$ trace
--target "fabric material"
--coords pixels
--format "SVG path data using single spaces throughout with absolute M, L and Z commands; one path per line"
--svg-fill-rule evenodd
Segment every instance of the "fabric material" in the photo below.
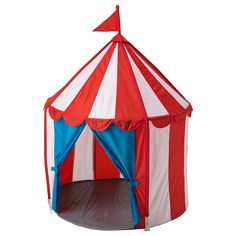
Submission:
M 128 52 L 127 54 L 132 67 L 139 89 L 140 92 L 143 100 L 148 117 L 156 116 L 160 116 L 167 115 L 169 114 L 165 108 L 146 81 L 142 74 L 133 60 L 129 54 Z
M 185 119 L 182 119 L 182 120 L 178 122 L 174 122 L 170 127 L 169 150 L 169 189 L 171 209 L 171 219 L 174 219 L 181 215 L 185 211 L 186 207 L 185 204 L 185 200 L 184 167 L 184 147 L 185 125 Z
M 117 4 L 116 9 L 116 11 L 109 17 L 97 27 L 92 31 L 100 31 L 104 32 L 109 31 L 116 31 L 120 32 L 120 20 L 119 11 L 119 7 Z
M 84 129 L 74 145 L 75 149 L 74 157 L 73 174 L 73 181 L 88 180 L 93 180 L 94 178 L 94 170 L 93 149 L 93 134 L 87 124 Z
M 62 119 L 59 120 L 54 122 L 55 141 L 54 144 L 54 166 L 51 167 L 51 170 L 54 171 L 54 180 L 53 191 L 52 208 L 55 212 L 56 211 L 58 202 L 60 183 L 60 178 L 58 169 L 61 165 L 67 156 L 69 152 L 82 132 L 86 124 L 84 121 L 80 126 L 74 127 L 70 126 Z
M 48 109 L 46 109 L 46 148 L 46 153 L 47 169 L 49 180 L 49 191 L 50 189 L 49 196 L 49 204 L 51 208 L 52 206 L 52 198 L 53 190 L 54 176 L 54 172 L 51 171 L 51 166 L 54 166 L 54 122 L 50 115 L 49 114 Z
M 101 84 L 95 100 L 89 115 L 89 118 L 115 118 L 116 99 L 117 81 L 117 71 L 118 49 L 118 45 L 116 45 L 115 49 L 112 55 L 107 69 Z
M 74 158 L 75 150 L 74 145 L 69 152 L 67 156 L 64 161 L 59 168 L 60 179 L 60 183 L 61 185 L 72 182 L 73 180 L 73 172 Z
M 184 145 L 184 175 L 185 191 L 185 208 L 189 207 L 188 206 L 188 195 L 187 178 L 187 161 L 188 145 L 188 129 L 189 117 L 186 117 L 185 124 L 185 128 Z
M 125 130 L 134 129 L 129 126 L 136 122 L 136 124 L 147 118 L 152 119 L 154 125 L 158 127 L 164 127 L 169 125 L 174 120 L 179 119 L 180 116 L 190 115 L 192 108 L 190 104 L 174 87 L 153 65 L 122 36 L 118 34 L 112 41 L 105 47 L 78 73 L 74 79 L 57 93 L 57 97 L 53 96 L 48 103 L 50 116 L 55 120 L 59 120 L 62 116 L 69 125 L 78 126 L 85 120 L 91 128 L 98 130 L 106 129 L 112 121 L 118 126 Z M 52 103 L 50 101 L 54 99 Z
M 149 161 L 150 168 L 149 173 L 149 215 L 148 226 L 150 227 L 162 224 L 171 220 L 170 200 L 169 191 L 169 175 L 168 177 L 169 171 L 168 169 L 169 165 L 169 143 L 170 125 L 163 128 L 157 128 L 153 126 L 152 122 L 149 122 L 149 129 L 150 139 L 149 146 L 150 150 L 149 155 L 150 156 Z
M 149 177 L 147 171 L 147 164 L 148 164 L 146 160 L 148 158 L 148 154 L 147 150 L 148 146 L 147 140 L 148 132 L 147 128 L 146 123 L 145 121 L 142 121 L 140 126 L 135 130 L 135 151 L 136 155 L 135 164 L 135 178 L 139 183 L 139 184 L 135 189 L 137 203 L 140 215 L 140 221 L 138 225 L 136 225 L 136 228 L 144 228 L 145 226 L 145 218 L 148 214 L 147 204 L 148 194 L 149 189 L 148 188 L 148 184 L 146 180 L 147 177 Z
M 149 63 L 147 59 L 137 50 L 131 45 L 132 48 L 141 61 L 145 66 L 165 89 L 180 103 L 183 108 L 186 108 L 190 105 L 169 81 L 164 77 L 160 71 L 155 68 L 154 67 L 151 63 Z
M 107 230 L 115 230 L 134 229 L 134 224 L 132 218 L 132 214 L 130 205 L 129 186 L 126 180 L 122 179 L 105 179 L 103 180 L 96 180 L 80 181 L 64 185 L 61 188 L 60 197 L 58 205 L 58 215 L 63 219 L 77 225 L 94 229 Z
M 158 99 L 159 99 L 161 104 L 166 108 L 167 113 L 173 115 L 179 112 L 184 112 L 184 109 L 178 101 L 169 93 L 153 75 L 145 65 L 140 59 L 134 52 L 131 48 L 130 46 L 126 45 L 126 48 L 129 53 L 130 56 L 135 63 L 137 67 L 138 68 L 134 68 L 134 70 L 138 70 L 140 73 L 142 78 L 146 81 L 148 85 L 145 85 L 150 88 L 151 88 L 154 93 Z
M 139 223 L 140 218 L 139 213 L 137 206 L 134 188 L 137 184 L 134 179 L 135 169 L 134 162 L 135 164 L 135 134 L 133 130 L 128 132 L 121 130 L 112 123 L 107 130 L 101 131 L 92 130 L 94 134 L 114 164 L 119 170 L 124 177 L 128 182 L 130 186 L 131 207 L 133 219 L 135 225 Z
M 98 91 L 106 72 L 107 68 L 116 45 L 116 43 L 113 43 L 98 65 L 88 79 L 82 88 L 78 93 L 74 99 L 64 112 L 63 116 L 85 118 L 87 118 L 89 114 L 95 99 L 97 95 Z
M 94 167 L 95 179 L 104 179 L 115 178 L 119 178 L 120 173 L 119 172 L 115 165 L 112 162 L 106 153 L 97 139 L 95 137 L 94 142 Z
M 52 104 L 52 106 L 62 111 L 65 111 L 66 109 L 74 99 L 78 93 L 84 85 L 88 79 L 100 62 L 111 46 L 111 43 L 110 43 L 81 71 L 73 80 L 64 90 Z
M 56 92 L 53 96 L 49 97 L 44 105 L 44 109 L 50 108 L 52 104 L 65 90 L 77 77 L 91 62 L 93 62 L 94 58 L 95 60 L 99 54 L 105 49 L 106 49 L 111 42 L 108 42 L 105 46 L 100 49 L 96 54 L 81 67 L 72 77 L 60 90 Z
M 47 109 L 45 109 L 44 112 L 44 163 L 46 179 L 47 191 L 48 199 L 52 198 L 51 197 L 50 190 L 49 173 L 48 168 L 47 162 L 48 164 L 47 155 Z
M 143 111 L 142 102 L 139 97 L 138 90 L 133 72 L 123 46 L 120 43 L 118 46 L 118 72 L 117 85 L 116 108 L 116 119 L 121 119 L 125 117 L 131 119 L 141 119 L 145 116 L 145 112 Z

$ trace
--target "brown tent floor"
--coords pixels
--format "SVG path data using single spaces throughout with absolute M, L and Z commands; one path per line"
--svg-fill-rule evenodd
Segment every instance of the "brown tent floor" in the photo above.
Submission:
M 75 182 L 61 186 L 60 193 L 60 197 L 57 212 L 59 216 L 65 220 L 77 225 L 86 227 L 88 228 L 104 230 L 115 230 L 130 229 L 134 228 L 130 204 L 130 199 L 129 186 L 126 180 L 122 179 L 105 179 L 103 180 L 88 180 Z

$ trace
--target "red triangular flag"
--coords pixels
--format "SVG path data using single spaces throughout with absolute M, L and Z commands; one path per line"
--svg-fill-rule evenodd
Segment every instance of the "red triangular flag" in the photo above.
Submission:
M 110 31 L 118 31 L 120 34 L 120 22 L 119 11 L 119 7 L 117 4 L 116 9 L 116 11 L 109 17 L 96 28 L 92 31 L 101 31 L 105 32 Z

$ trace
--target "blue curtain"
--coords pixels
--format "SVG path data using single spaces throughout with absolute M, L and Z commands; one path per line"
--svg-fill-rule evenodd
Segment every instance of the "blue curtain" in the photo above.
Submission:
M 54 165 L 56 166 L 51 167 L 51 170 L 55 172 L 54 179 L 53 193 L 52 200 L 52 208 L 55 212 L 56 210 L 59 197 L 60 185 L 60 178 L 58 169 L 63 162 L 67 156 L 69 152 L 74 145 L 77 140 L 82 132 L 86 124 L 85 120 L 81 125 L 75 127 L 67 125 L 65 122 L 63 118 L 59 119 L 61 120 L 55 121 L 54 122 L 54 138 L 55 136 L 54 145 Z
M 100 143 L 111 160 L 121 173 L 126 180 L 128 181 L 130 189 L 131 208 L 133 220 L 135 225 L 139 223 L 140 217 L 135 196 L 134 187 L 138 185 L 138 183 L 134 181 L 134 177 L 135 169 L 134 171 L 135 155 L 135 135 L 134 131 L 124 131 L 120 129 L 112 123 L 106 130 L 102 131 L 97 131 L 92 129 L 94 134 Z

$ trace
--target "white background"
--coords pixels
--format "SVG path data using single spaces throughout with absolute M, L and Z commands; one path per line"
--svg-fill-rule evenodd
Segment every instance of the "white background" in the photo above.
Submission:
M 0 2 L 0 59 L 1 143 L 0 156 L 1 160 L 0 171 L 0 235 L 81 235 L 85 233 L 93 235 L 110 235 L 111 232 L 95 231 L 75 226 L 62 220 L 54 214 L 50 214 L 47 203 L 46 188 L 43 160 L 43 106 L 46 99 L 62 87 L 85 62 L 113 37 L 114 33 L 93 33 L 92 30 L 115 10 L 115 5 L 120 4 L 122 30 L 124 36 L 155 64 L 192 104 L 194 109 L 193 115 L 190 121 L 188 170 L 189 190 L 189 208 L 183 216 L 169 223 L 151 229 L 148 235 L 236 235 L 236 141 L 235 108 L 236 96 L 235 92 L 236 70 L 236 10 L 235 1 L 185 0 L 152 0 L 146 1 L 142 0 L 67 0 L 13 1 L 9 0 Z M 122 231 L 123 235 L 145 234 L 143 230 Z M 117 231 L 111 234 L 117 235 L 121 232 Z

